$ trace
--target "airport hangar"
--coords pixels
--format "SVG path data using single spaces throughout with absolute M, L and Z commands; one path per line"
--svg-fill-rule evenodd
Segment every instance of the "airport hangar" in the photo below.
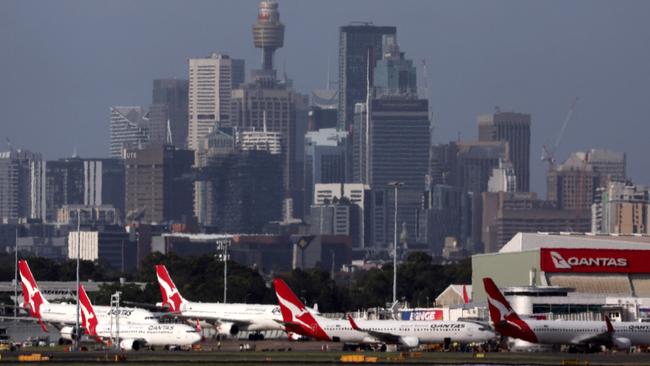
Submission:
M 474 302 L 486 304 L 486 296 L 482 281 L 483 277 L 491 277 L 509 299 L 515 310 L 524 314 L 542 315 L 552 318 L 592 320 L 600 319 L 604 313 L 616 320 L 633 320 L 650 319 L 650 235 L 611 235 L 572 233 L 518 233 L 496 253 L 472 255 L 472 297 Z

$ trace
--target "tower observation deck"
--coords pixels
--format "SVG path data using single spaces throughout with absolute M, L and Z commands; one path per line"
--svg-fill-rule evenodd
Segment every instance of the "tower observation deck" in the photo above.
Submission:
M 273 1 L 260 1 L 259 10 L 256 24 L 252 26 L 255 47 L 263 49 L 263 61 L 262 59 L 263 70 L 273 70 L 273 55 L 275 50 L 283 46 L 284 32 L 284 26 L 280 21 L 280 16 L 277 3 Z

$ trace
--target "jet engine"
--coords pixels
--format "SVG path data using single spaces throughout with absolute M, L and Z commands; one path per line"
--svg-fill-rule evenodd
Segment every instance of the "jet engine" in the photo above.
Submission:
M 220 322 L 216 327 L 217 333 L 218 335 L 233 336 L 237 335 L 239 333 L 240 329 L 238 325 L 233 323 L 227 322 Z
M 59 331 L 60 335 L 60 338 L 66 341 L 72 341 L 76 339 L 76 335 L 75 328 L 72 326 L 64 326 L 66 327 L 62 327 Z
M 615 347 L 620 350 L 626 350 L 630 348 L 631 346 L 631 341 L 629 338 L 619 337 L 614 337 L 612 340 Z
M 418 346 L 419 344 L 419 338 L 415 337 L 408 336 L 404 337 L 401 337 L 401 342 L 403 346 L 410 348 L 414 348 Z
M 132 350 L 136 351 L 140 349 L 143 345 L 140 341 L 132 339 L 125 339 L 121 341 L 120 342 L 120 349 L 128 351 Z

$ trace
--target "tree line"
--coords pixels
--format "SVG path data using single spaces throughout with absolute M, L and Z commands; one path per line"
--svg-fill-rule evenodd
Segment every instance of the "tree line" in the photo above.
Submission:
M 228 261 L 228 302 L 265 303 L 277 303 L 272 284 L 272 277 L 282 277 L 298 296 L 309 306 L 317 303 L 321 312 L 341 312 L 376 307 L 383 307 L 392 300 L 392 264 L 387 264 L 380 268 L 337 274 L 332 278 L 329 272 L 316 268 L 302 270 L 298 269 L 285 273 L 275 273 L 264 276 L 254 269 Z M 208 255 L 193 257 L 181 257 L 174 254 L 165 255 L 158 253 L 153 253 L 145 258 L 136 273 L 122 274 L 101 263 L 81 261 L 80 274 L 82 280 L 105 281 L 110 283 L 100 286 L 100 291 L 90 294 L 91 300 L 99 304 L 109 304 L 111 294 L 120 290 L 122 301 L 156 304 L 162 300 L 154 268 L 156 264 L 165 264 L 181 294 L 188 300 L 207 302 L 219 302 L 223 300 L 223 263 Z M 411 306 L 431 306 L 435 298 L 450 284 L 470 283 L 471 278 L 471 264 L 469 259 L 454 264 L 442 265 L 433 263 L 430 255 L 420 252 L 413 252 L 398 268 L 398 299 L 408 301 Z M 27 259 L 37 281 L 73 281 L 76 277 L 76 262 L 72 260 L 57 262 L 49 259 L 36 257 Z M 0 278 L 10 282 L 14 277 L 13 255 L 0 255 Z M 129 283 L 121 285 L 119 280 L 122 275 L 129 282 L 145 283 L 144 287 Z

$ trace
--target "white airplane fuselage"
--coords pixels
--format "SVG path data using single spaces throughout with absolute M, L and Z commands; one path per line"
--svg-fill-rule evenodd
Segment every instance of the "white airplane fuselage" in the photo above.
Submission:
M 119 319 L 120 324 L 158 324 L 158 319 L 149 311 L 144 309 L 120 307 L 119 309 L 113 309 L 109 306 L 94 306 L 99 321 L 109 323 L 112 321 L 114 322 Z M 58 324 L 66 324 L 71 325 L 76 323 L 76 315 L 77 305 L 66 303 L 43 303 L 40 308 L 41 317 L 43 322 Z M 81 323 L 81 318 L 78 319 Z
M 372 343 L 381 343 L 378 339 L 362 330 L 366 330 L 391 334 L 396 336 L 417 338 L 418 343 L 428 344 L 443 343 L 448 340 L 464 343 L 482 343 L 494 338 L 495 334 L 487 326 L 470 322 L 440 321 L 407 321 L 385 320 L 357 320 L 358 326 L 361 330 L 354 330 L 347 320 L 332 320 L 320 318 L 319 323 L 330 339 L 345 342 Z
M 149 346 L 167 346 L 171 345 L 184 346 L 188 346 L 200 341 L 201 337 L 197 330 L 188 325 L 184 324 L 120 324 L 119 328 L 114 325 L 100 323 L 96 328 L 97 336 L 106 339 L 111 339 L 117 336 L 123 341 L 143 340 Z
M 180 305 L 180 314 L 185 317 L 207 320 L 212 320 L 225 323 L 232 322 L 243 324 L 248 324 L 242 328 L 250 331 L 271 330 L 284 330 L 281 324 L 282 318 L 279 306 L 275 305 L 250 304 L 240 303 L 225 304 L 219 303 L 210 303 L 192 302 L 188 301 Z
M 573 321 L 551 320 L 528 320 L 527 318 L 526 322 L 534 333 L 539 343 L 546 344 L 580 344 L 584 340 L 607 332 L 607 325 L 602 321 Z M 638 322 L 613 322 L 612 325 L 614 329 L 613 338 L 627 338 L 631 343 L 631 345 L 646 345 L 650 344 L 650 324 Z

